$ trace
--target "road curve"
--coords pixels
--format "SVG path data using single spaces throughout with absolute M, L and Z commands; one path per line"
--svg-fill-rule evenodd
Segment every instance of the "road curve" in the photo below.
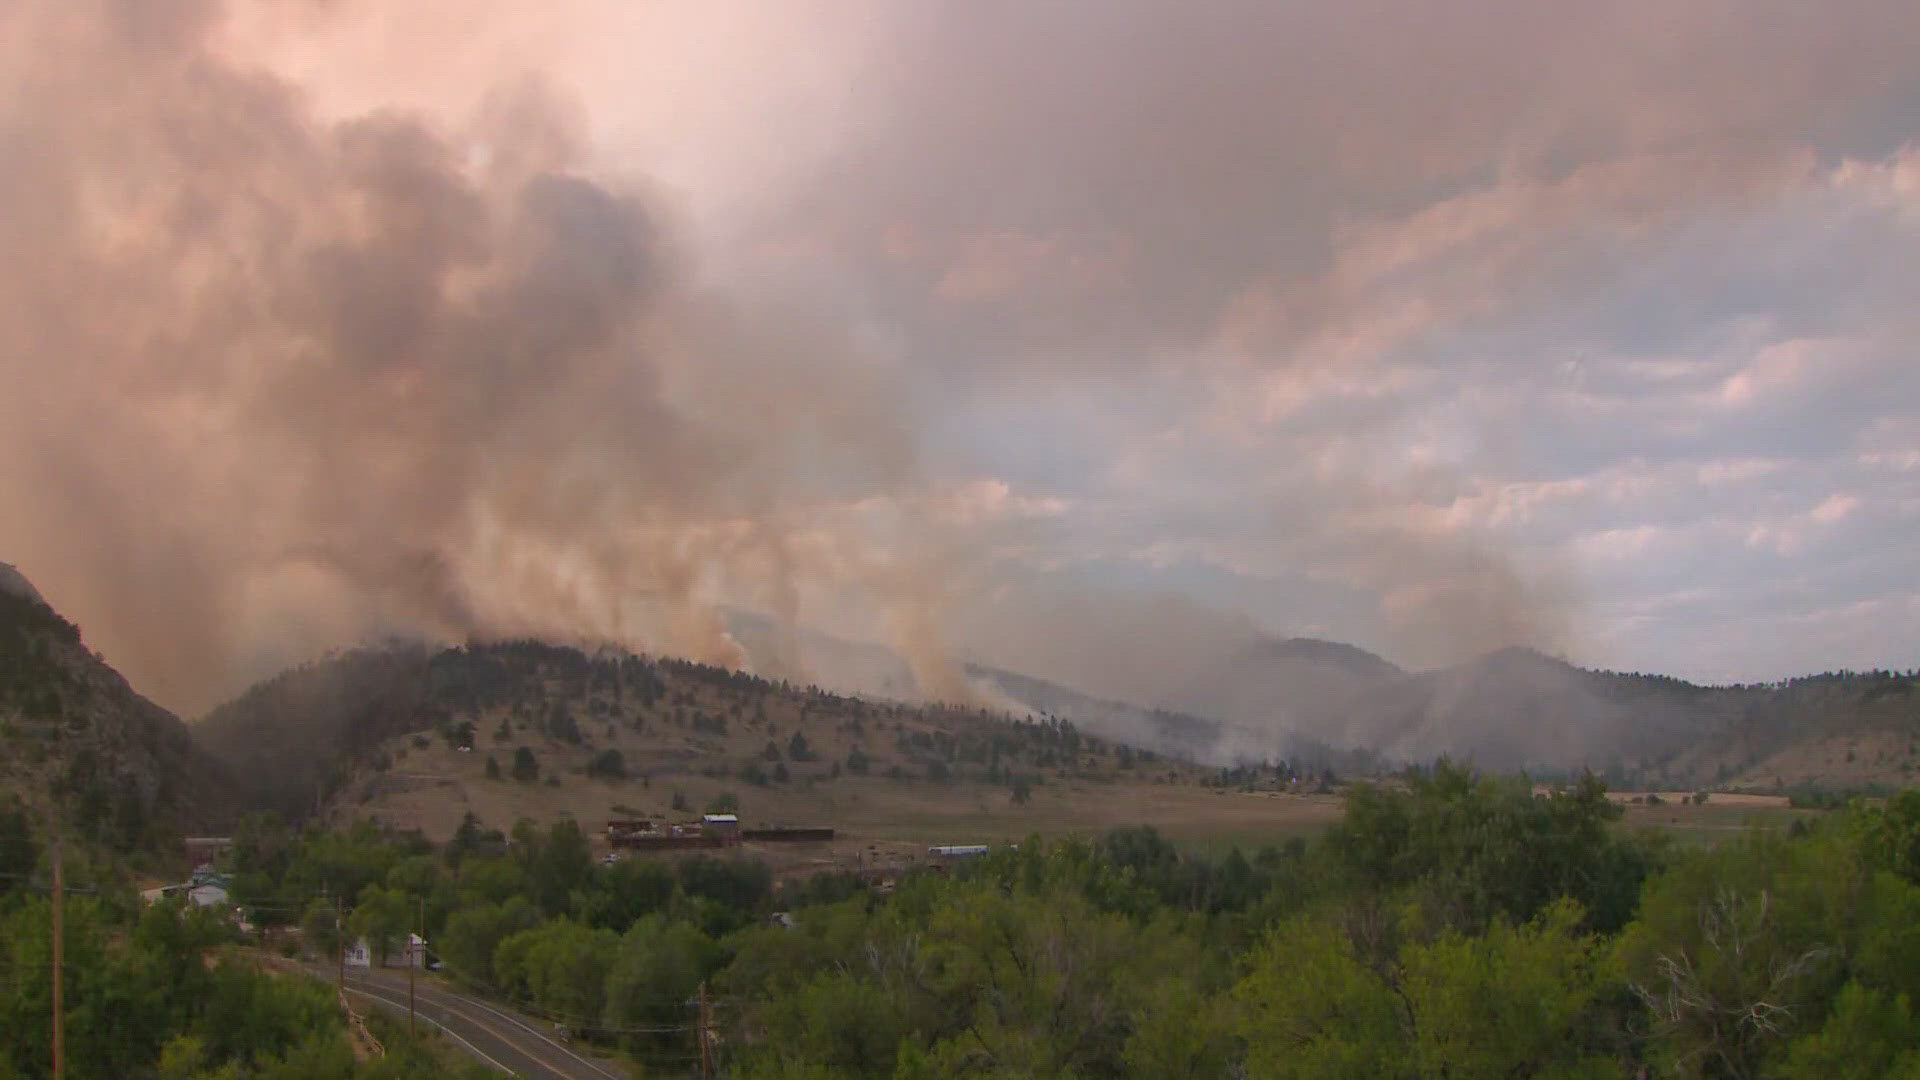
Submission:
M 416 1014 L 427 1026 L 439 1029 L 476 1060 L 503 1073 L 528 1080 L 628 1080 L 628 1076 L 612 1063 L 590 1059 L 551 1037 L 544 1022 L 521 1015 L 510 1009 L 454 991 L 433 979 L 420 978 L 415 987 Z M 409 1010 L 405 972 L 349 970 L 344 989 L 357 1002 L 368 1002 L 403 1016 Z M 315 977 L 334 982 L 338 972 L 308 965 L 304 970 Z

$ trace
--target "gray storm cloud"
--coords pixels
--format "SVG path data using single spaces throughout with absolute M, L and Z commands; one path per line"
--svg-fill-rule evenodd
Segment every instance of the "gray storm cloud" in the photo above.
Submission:
M 1365 388 L 1395 375 L 1386 358 L 1621 273 L 1615 254 L 1698 208 L 1763 204 L 1836 152 L 1882 151 L 1902 137 L 1920 10 L 1908 3 L 1710 5 L 1145 3 L 784 5 L 762 18 L 580 0 L 522 12 L 425 2 L 390 20 L 374 5 L 292 3 L 227 9 L 212 0 L 17 0 L 0 37 L 0 546 L 141 685 L 169 704 L 196 710 L 264 668 L 381 631 L 593 637 L 739 664 L 722 606 L 753 605 L 793 626 L 849 607 L 913 658 L 923 686 L 964 694 L 951 651 L 1038 625 L 1028 657 L 1097 691 L 1152 694 L 1151 659 L 1260 633 L 1239 616 L 1010 587 L 1005 561 L 1072 559 L 1074 531 L 1012 498 L 969 513 L 965 493 L 992 456 L 964 440 L 930 438 L 983 402 L 1094 389 L 1129 400 L 1144 419 L 1117 439 L 1142 444 L 1171 430 L 1244 447 L 1204 530 L 1267 569 L 1304 568 L 1372 598 L 1382 646 L 1434 663 L 1507 643 L 1572 648 L 1581 620 L 1568 569 L 1517 559 L 1497 531 L 1450 520 L 1424 417 L 1369 401 Z M 1070 509 L 1130 495 L 1110 476 L 1056 479 Z M 1143 510 L 1113 546 L 1145 545 L 1180 527 Z

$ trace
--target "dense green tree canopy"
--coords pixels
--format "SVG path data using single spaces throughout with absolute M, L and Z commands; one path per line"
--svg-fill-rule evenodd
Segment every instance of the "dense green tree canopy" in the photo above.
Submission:
M 1794 828 L 1735 831 L 1686 849 L 1625 829 L 1595 780 L 1553 790 L 1444 763 L 1350 792 L 1345 820 L 1321 836 L 1201 856 L 1145 825 L 1085 838 L 1030 839 L 956 866 L 874 878 L 847 871 L 780 880 L 758 859 L 669 854 L 600 861 L 577 822 L 516 823 L 507 837 L 470 817 L 443 848 L 370 824 L 298 831 L 268 817 L 244 823 L 231 856 L 236 897 L 260 925 L 298 923 L 306 947 L 330 955 L 338 925 L 388 951 L 422 922 L 445 977 L 505 1000 L 658 1074 L 683 1074 L 700 1056 L 702 1000 L 713 1025 L 706 1049 L 725 1075 L 743 1077 L 1348 1077 L 1450 1080 L 1648 1076 L 1708 1078 L 1920 1077 L 1920 795 L 1794 819 Z M 88 1039 L 82 1076 L 432 1076 L 390 1070 L 420 1049 L 402 1038 L 387 1063 L 353 1064 L 334 1002 L 311 982 L 270 978 L 234 947 L 231 927 L 169 906 L 141 912 L 123 889 L 69 902 L 70 1029 Z M 0 1076 L 45 1073 L 49 946 L 45 896 L 18 888 L 0 897 Z M 12 832 L 0 811 L 0 851 L 29 864 L 44 856 L 26 824 Z

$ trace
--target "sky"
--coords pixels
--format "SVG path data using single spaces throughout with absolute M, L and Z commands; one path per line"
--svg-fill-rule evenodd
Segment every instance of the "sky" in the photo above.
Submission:
M 1418 668 L 1522 644 L 1590 665 L 1726 683 L 1829 669 L 1915 666 L 1920 650 L 1920 11 L 1909 1 L 1412 2 L 682 3 L 582 0 L 543 4 L 17 0 L 0 19 L 0 238 L 13 255 L 0 289 L 0 558 L 15 563 L 143 688 L 191 712 L 276 666 L 379 633 L 582 635 L 741 664 L 719 613 L 733 604 L 900 647 L 933 687 L 970 656 L 1101 684 L 1174 652 L 1276 633 L 1346 640 Z

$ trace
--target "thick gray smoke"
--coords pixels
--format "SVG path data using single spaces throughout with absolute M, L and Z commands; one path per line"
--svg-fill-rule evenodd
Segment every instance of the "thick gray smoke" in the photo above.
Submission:
M 1842 20 L 1783 3 L 1730 27 L 1715 4 L 1326 4 L 751 5 L 743 17 L 720 5 L 263 4 L 225 8 L 215 0 L 12 0 L 0 21 L 0 548 L 138 684 L 168 704 L 195 711 L 270 667 L 382 631 L 610 640 L 730 664 L 744 660 L 721 615 L 727 603 L 889 639 L 934 694 L 965 695 L 956 644 L 1115 694 L 1144 695 L 1265 632 L 1237 614 L 1027 588 L 1035 568 L 1074 560 L 1108 522 L 1116 559 L 1173 534 L 1254 575 L 1304 569 L 1370 599 L 1369 643 L 1433 663 L 1497 645 L 1575 646 L 1578 608 L 1563 568 L 1517 557 L 1423 477 L 1474 454 L 1435 457 L 1405 405 L 1375 406 L 1373 389 L 1421 384 L 1397 349 L 1546 299 L 1701 201 L 1761 199 L 1806 175 L 1805 131 L 1871 140 L 1872 101 L 1908 62 L 1914 5 L 1863 0 Z M 993 443 L 1040 434 L 966 422 L 1029 396 L 1098 395 L 1130 419 L 1098 454 L 1140 451 L 1141 466 L 1066 450 L 1009 488 Z M 1196 475 L 1220 485 L 1192 521 L 1139 521 Z M 1225 468 L 1181 454 L 1203 444 L 1238 449 Z M 760 663 L 799 675 L 791 636 Z
M 913 533 L 882 550 L 837 519 L 851 498 L 886 497 L 912 513 L 916 467 L 911 414 L 887 376 L 831 325 L 693 292 L 660 207 L 582 175 L 563 111 L 532 86 L 493 106 L 468 130 L 446 131 L 401 113 L 322 122 L 288 84 L 222 60 L 207 45 L 218 7 L 209 2 L 89 2 L 15 5 L 9 18 L 0 178 L 0 357 L 5 379 L 0 541 L 141 685 L 174 705 L 204 706 L 251 662 L 271 662 L 382 629 L 452 636 L 522 633 L 626 641 L 729 664 L 742 661 L 713 605 L 723 585 L 796 618 L 795 577 L 861 576 L 911 612 L 921 600 L 879 576 Z M 920 628 L 914 640 L 938 655 L 937 638 Z

